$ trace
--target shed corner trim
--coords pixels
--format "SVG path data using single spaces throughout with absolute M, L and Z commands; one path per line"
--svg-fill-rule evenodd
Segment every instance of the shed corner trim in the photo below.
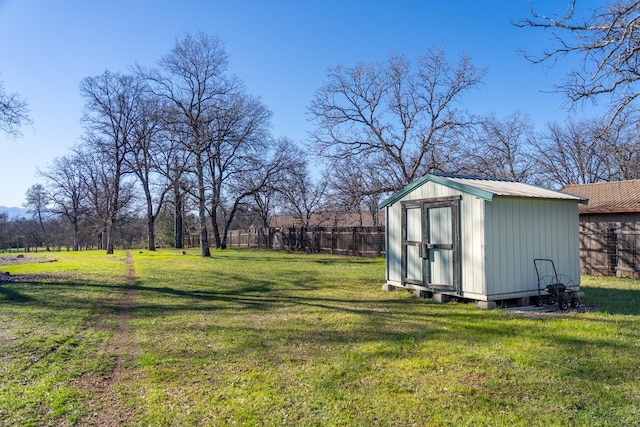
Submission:
M 395 193 L 386 199 L 379 203 L 378 208 L 381 209 L 393 204 L 401 199 L 406 195 L 426 182 L 431 181 L 435 183 L 473 195 L 490 202 L 493 200 L 494 193 L 469 185 L 457 182 L 447 179 L 446 175 L 437 175 L 427 173 L 415 181 Z
M 378 208 L 382 209 L 396 202 L 409 193 L 423 184 L 429 180 L 428 178 L 429 174 L 425 174 L 417 180 L 406 186 L 379 203 Z

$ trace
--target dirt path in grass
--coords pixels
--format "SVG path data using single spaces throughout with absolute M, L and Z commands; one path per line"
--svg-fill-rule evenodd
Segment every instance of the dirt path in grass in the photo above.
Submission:
M 103 350 L 103 356 L 113 360 L 113 369 L 101 375 L 96 373 L 84 375 L 77 384 L 78 388 L 92 394 L 92 398 L 88 405 L 89 414 L 82 424 L 98 426 L 110 426 L 130 424 L 134 420 L 135 408 L 128 407 L 122 400 L 122 394 L 127 392 L 126 387 L 117 388 L 137 375 L 131 364 L 140 356 L 140 351 L 135 334 L 129 324 L 136 308 L 136 278 L 132 255 L 128 252 L 126 260 L 127 266 L 126 273 L 127 285 L 122 295 L 118 300 L 105 302 L 112 307 L 102 313 L 85 327 L 112 332 L 112 336 Z

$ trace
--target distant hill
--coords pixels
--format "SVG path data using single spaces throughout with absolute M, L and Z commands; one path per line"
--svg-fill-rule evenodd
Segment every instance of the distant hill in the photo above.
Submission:
M 4 213 L 3 212 L 7 213 L 7 214 L 10 219 L 16 219 L 24 217 L 28 217 L 27 209 L 23 208 L 15 207 L 10 207 L 0 206 L 0 213 Z

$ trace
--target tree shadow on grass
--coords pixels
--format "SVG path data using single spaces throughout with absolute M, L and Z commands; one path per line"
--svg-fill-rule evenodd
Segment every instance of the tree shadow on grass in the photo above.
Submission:
M 23 303 L 32 301 L 34 299 L 14 289 L 14 286 L 11 286 L 4 283 L 0 283 L 0 303 L 6 303 L 10 302 L 19 303 Z
M 236 286 L 216 290 L 213 285 L 205 287 L 150 286 L 139 279 L 133 284 L 112 284 L 54 281 L 3 283 L 0 287 L 0 305 L 25 304 L 61 311 L 75 309 L 116 313 L 122 310 L 117 295 L 129 288 L 135 290 L 138 297 L 133 310 L 140 318 L 161 317 L 182 312 L 216 313 L 240 319 L 246 327 L 254 322 L 253 316 L 290 316 L 318 324 L 313 327 L 290 331 L 299 341 L 310 340 L 327 344 L 379 341 L 400 342 L 448 337 L 453 341 L 466 342 L 470 345 L 480 345 L 489 340 L 507 339 L 522 332 L 524 327 L 530 328 L 542 323 L 538 320 L 525 320 L 525 326 L 509 321 L 509 317 L 459 304 L 441 304 L 413 299 L 370 295 L 383 292 L 373 288 L 361 299 L 355 293 L 341 294 L 338 289 L 333 297 L 322 286 L 314 283 L 312 275 L 299 283 L 294 280 L 284 286 L 274 285 L 274 281 L 249 279 L 239 274 L 221 275 L 220 280 Z M 619 309 L 606 311 L 623 314 L 638 314 L 637 304 L 640 299 L 640 290 L 627 290 L 600 288 L 586 288 L 587 295 L 605 300 L 620 300 L 624 305 Z M 545 337 L 542 331 L 543 339 L 574 351 L 587 345 L 609 347 L 629 351 L 626 344 L 607 337 L 597 337 L 592 340 L 582 340 L 570 335 L 556 334 Z M 637 321 L 632 316 L 627 323 L 618 318 L 610 321 L 623 328 L 630 328 Z M 327 323 L 323 328 L 323 319 L 332 317 L 345 318 L 344 329 L 338 324 Z M 264 324 L 265 328 L 286 328 L 276 320 L 271 324 Z M 212 325 L 219 321 L 220 317 L 212 317 Z M 608 322 L 608 318 L 597 318 L 598 322 Z M 317 289 L 323 291 L 322 295 L 313 293 Z M 555 321 L 563 322 L 561 316 Z
M 583 285 L 580 289 L 586 294 L 584 299 L 596 304 L 601 311 L 611 314 L 640 315 L 640 287 L 637 289 L 625 289 L 598 287 L 591 287 Z

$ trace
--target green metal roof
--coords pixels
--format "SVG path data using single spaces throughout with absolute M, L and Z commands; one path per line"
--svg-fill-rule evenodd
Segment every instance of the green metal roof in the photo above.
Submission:
M 587 203 L 588 199 L 582 197 L 543 188 L 532 185 L 519 182 L 496 179 L 473 177 L 454 175 L 446 175 L 426 174 L 417 180 L 395 193 L 379 204 L 379 208 L 381 209 L 394 203 L 425 183 L 429 181 L 473 195 L 488 201 L 492 201 L 494 196 L 523 197 L 534 198 L 574 200 L 581 203 Z

